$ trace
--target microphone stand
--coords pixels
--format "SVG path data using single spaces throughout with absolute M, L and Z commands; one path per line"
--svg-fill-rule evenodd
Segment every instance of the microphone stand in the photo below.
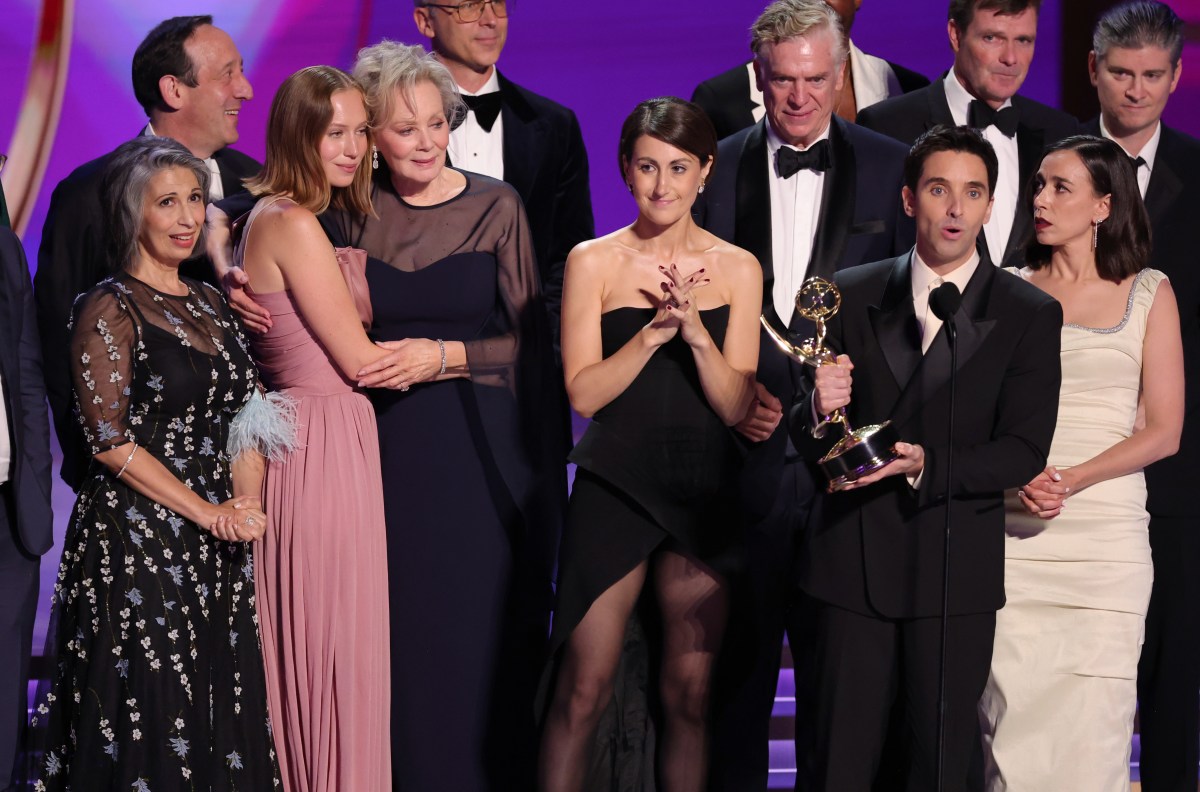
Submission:
M 949 567 L 951 524 L 952 483 L 957 367 L 957 332 L 954 315 L 952 311 L 943 319 L 951 349 L 950 400 L 948 415 L 948 437 L 945 480 L 946 488 L 943 559 L 943 582 L 940 636 L 940 649 L 937 736 L 937 791 L 944 792 L 945 722 L 946 699 L 945 694 L 948 633 L 949 585 Z

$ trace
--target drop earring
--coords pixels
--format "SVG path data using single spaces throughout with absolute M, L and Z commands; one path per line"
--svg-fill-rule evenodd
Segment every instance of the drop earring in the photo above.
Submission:
M 1093 226 L 1092 251 L 1096 251 L 1098 247 L 1098 234 L 1099 226 L 1101 221 L 1098 220 L 1093 222 Z
M 631 195 L 632 194 L 633 194 L 634 189 L 631 183 L 627 183 L 627 187 Z
M 705 187 L 706 187 L 705 183 L 702 181 L 699 187 L 698 192 L 700 194 L 701 194 L 705 191 Z
M 372 147 L 372 170 L 378 170 L 379 166 L 378 151 L 377 147 L 374 144 Z

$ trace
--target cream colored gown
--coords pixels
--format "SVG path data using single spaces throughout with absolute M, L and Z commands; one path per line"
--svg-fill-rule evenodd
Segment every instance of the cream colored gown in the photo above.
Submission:
M 1006 499 L 1005 607 L 998 613 L 991 674 L 979 707 L 984 743 L 988 791 L 1105 792 L 1129 789 L 1129 761 L 1136 700 L 1136 674 L 1153 574 L 1147 530 L 1146 489 L 1141 471 L 1094 485 L 1068 498 L 1060 515 L 1046 522 L 1027 513 L 1013 490 Z M 1062 331 L 1062 378 L 1058 422 L 1048 461 L 1061 469 L 1084 462 L 1129 436 L 1133 431 L 1141 384 L 1142 350 L 1147 317 L 1163 273 L 1146 268 L 1134 280 L 1122 323 L 1103 330 L 1067 324 Z

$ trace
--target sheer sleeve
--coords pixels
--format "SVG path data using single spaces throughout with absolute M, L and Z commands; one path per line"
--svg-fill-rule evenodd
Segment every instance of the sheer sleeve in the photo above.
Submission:
M 71 371 L 79 418 L 90 453 L 94 455 L 137 440 L 130 427 L 130 388 L 132 381 L 134 356 L 138 341 L 138 329 L 127 302 L 111 284 L 103 284 L 79 298 L 74 307 L 71 326 Z
M 466 353 L 472 377 L 477 384 L 515 389 L 520 359 L 544 350 L 537 350 L 539 336 L 548 332 L 538 314 L 541 297 L 531 235 L 523 208 L 515 192 L 504 192 L 505 200 L 498 200 L 494 208 L 503 217 L 496 243 L 497 281 L 498 300 L 493 326 L 479 338 L 466 342 Z

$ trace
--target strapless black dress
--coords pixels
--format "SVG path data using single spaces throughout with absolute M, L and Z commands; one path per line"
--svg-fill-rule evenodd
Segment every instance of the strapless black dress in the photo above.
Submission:
M 557 597 L 551 644 L 556 659 L 571 632 L 600 595 L 658 549 L 669 549 L 697 558 L 722 575 L 730 571 L 740 536 L 737 485 L 741 456 L 737 440 L 706 400 L 690 346 L 678 335 L 658 349 L 626 390 L 597 413 L 569 457 L 577 466 L 559 558 Z M 613 701 L 599 726 L 594 768 L 589 773 L 588 788 L 645 788 L 636 778 L 653 779 L 653 664 L 648 660 L 660 643 L 655 636 L 643 641 L 645 632 L 655 632 L 649 607 L 645 618 L 635 618 L 629 629 Z M 601 314 L 603 356 L 607 358 L 626 345 L 655 314 L 652 308 L 624 307 Z M 701 312 L 701 318 L 717 346 L 722 347 L 730 309 L 723 306 Z M 553 686 L 553 667 L 543 680 L 543 701 Z

